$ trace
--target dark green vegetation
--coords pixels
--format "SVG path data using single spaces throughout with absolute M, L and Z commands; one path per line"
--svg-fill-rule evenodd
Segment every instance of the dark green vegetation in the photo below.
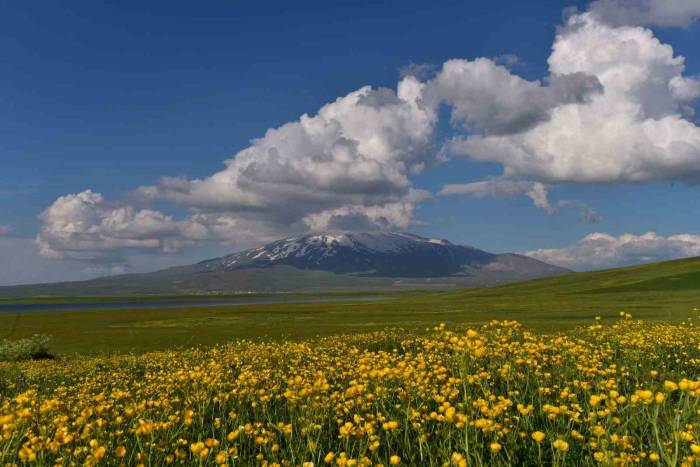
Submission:
M 630 311 L 638 318 L 677 321 L 688 317 L 693 307 L 700 305 L 700 257 L 656 264 L 595 272 L 571 274 L 496 287 L 439 292 L 405 292 L 377 301 L 203 307 L 199 308 L 166 308 L 154 310 L 132 309 L 124 310 L 38 313 L 0 315 L 0 337 L 20 338 L 38 334 L 53 335 L 51 350 L 60 354 L 76 353 L 140 351 L 194 345 L 208 345 L 236 338 L 284 338 L 299 339 L 315 336 L 394 327 L 421 329 L 439 323 L 478 323 L 494 319 L 513 319 L 527 324 L 529 328 L 546 329 L 568 328 L 591 321 L 594 316 L 612 317 L 622 310 Z
M 16 339 L 0 339 L 0 362 L 5 361 L 17 361 L 28 360 L 49 359 L 54 357 L 49 353 L 48 346 L 51 337 L 43 335 L 36 335 L 31 337 Z

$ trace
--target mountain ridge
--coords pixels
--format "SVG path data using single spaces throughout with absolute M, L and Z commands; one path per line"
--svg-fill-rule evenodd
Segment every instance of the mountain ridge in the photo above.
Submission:
M 469 246 L 452 244 L 449 240 L 422 237 L 411 233 L 382 231 L 378 232 L 325 232 L 285 238 L 254 248 L 184 266 L 178 266 L 147 273 L 136 273 L 105 277 L 77 282 L 0 287 L 0 296 L 73 295 L 205 294 L 292 292 L 310 292 L 470 287 L 490 285 L 562 274 L 570 271 L 521 255 L 511 253 L 494 254 Z
M 454 244 L 444 239 L 428 238 L 405 232 L 380 231 L 376 232 L 325 232 L 285 238 L 251 249 L 197 263 L 208 270 L 232 270 L 258 267 L 262 268 L 283 265 L 305 270 L 322 270 L 340 274 L 386 277 L 444 277 L 458 275 L 468 275 L 511 254 L 500 255 L 484 251 L 470 246 Z M 531 268 L 544 275 L 560 273 L 566 270 L 531 258 Z

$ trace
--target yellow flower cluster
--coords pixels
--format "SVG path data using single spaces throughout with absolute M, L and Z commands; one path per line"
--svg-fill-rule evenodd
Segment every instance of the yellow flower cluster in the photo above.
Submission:
M 624 313 L 621 320 L 607 325 L 597 318 L 595 325 L 564 333 L 546 334 L 532 333 L 513 321 L 493 322 L 476 329 L 450 330 L 441 325 L 423 335 L 394 331 L 339 336 L 302 342 L 264 342 L 236 341 L 224 346 L 134 355 L 68 358 L 51 361 L 0 364 L 0 465 L 255 465 L 270 466 L 303 465 L 373 466 L 404 465 L 616 465 L 645 464 L 692 465 L 700 462 L 700 330 L 697 319 L 678 324 L 641 322 Z

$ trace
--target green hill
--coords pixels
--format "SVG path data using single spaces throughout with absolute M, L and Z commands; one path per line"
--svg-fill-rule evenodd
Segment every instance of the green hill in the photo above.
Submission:
M 690 309 L 700 305 L 700 257 L 605 270 L 570 274 L 488 288 L 441 293 L 441 300 L 470 307 L 478 306 L 492 313 L 500 312 L 524 321 L 537 320 L 550 321 L 555 318 L 576 321 L 593 313 L 609 315 L 623 309 L 635 311 L 639 316 L 649 318 L 684 319 Z M 556 327 L 559 323 L 553 322 L 551 326 Z
M 510 294 L 537 294 L 546 291 L 559 294 L 599 294 L 628 292 L 683 291 L 700 290 L 700 257 L 696 257 L 663 262 L 588 272 L 573 273 L 534 280 L 514 283 L 506 285 L 469 291 L 462 290 L 446 294 L 457 296 L 474 294 L 479 295 L 492 293 L 496 294 L 506 292 Z

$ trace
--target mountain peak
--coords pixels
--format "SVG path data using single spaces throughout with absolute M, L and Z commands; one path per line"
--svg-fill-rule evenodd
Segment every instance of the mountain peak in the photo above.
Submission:
M 383 252 L 400 250 L 402 248 L 418 243 L 429 243 L 443 245 L 452 245 L 446 240 L 425 238 L 411 233 L 396 231 L 329 231 L 311 234 L 298 237 L 291 237 L 283 241 L 290 242 L 298 241 L 309 242 L 330 247 L 347 246 L 345 247 L 360 246 L 369 249 Z
M 222 271 L 280 266 L 290 266 L 305 270 L 317 270 L 345 274 L 393 277 L 429 277 L 468 276 L 481 269 L 498 270 L 523 267 L 523 260 L 516 265 L 510 257 L 506 263 L 499 262 L 505 255 L 498 255 L 467 246 L 455 245 L 444 239 L 432 239 L 406 232 L 384 231 L 355 232 L 345 231 L 328 231 L 286 238 L 265 245 L 201 263 L 205 271 Z M 555 273 L 555 268 L 527 257 L 532 269 Z

